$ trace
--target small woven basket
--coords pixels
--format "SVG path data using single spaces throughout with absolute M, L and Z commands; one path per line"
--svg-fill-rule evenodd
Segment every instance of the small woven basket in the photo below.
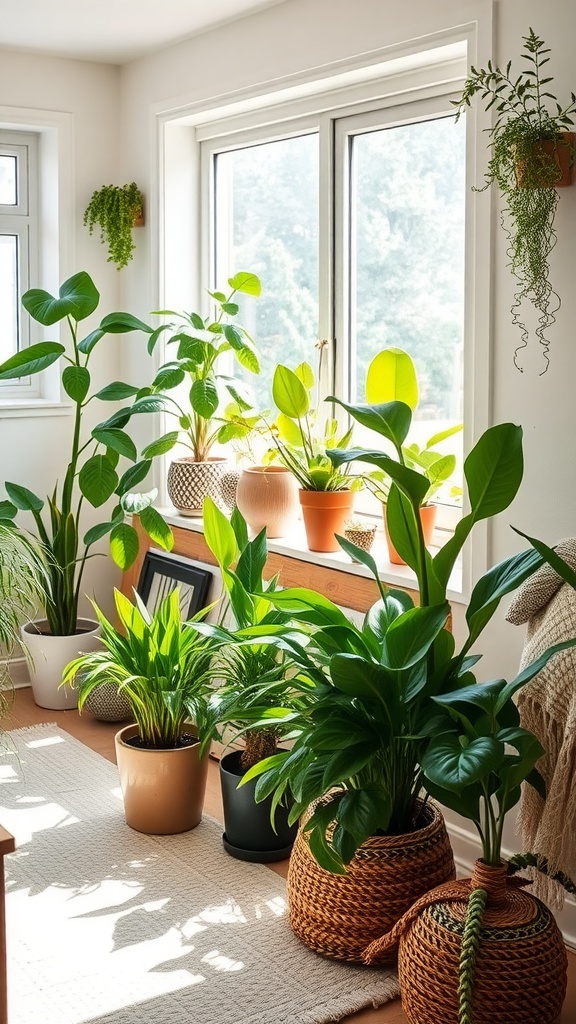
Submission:
M 307 838 L 300 828 L 291 854 L 288 873 L 289 920 L 293 931 L 303 943 L 316 952 L 334 959 L 356 963 L 363 963 L 362 954 L 368 944 L 389 930 L 419 896 L 434 886 L 455 877 L 454 861 L 443 817 L 438 807 L 428 801 L 422 812 L 425 826 L 415 832 L 399 836 L 373 836 L 364 843 L 348 866 L 346 875 L 336 875 L 320 867 L 311 852 Z M 393 963 L 395 952 L 377 958 L 383 963 Z
M 366 962 L 373 962 L 399 944 L 398 965 L 403 1011 L 411 1024 L 557 1024 L 565 996 L 567 979 L 567 956 L 560 931 L 552 914 L 540 900 L 518 887 L 529 884 L 528 880 L 507 877 L 507 866 L 493 867 L 477 862 L 473 877 L 442 885 L 419 900 L 389 934 L 366 951 Z M 470 970 L 465 979 L 470 995 L 470 1004 L 461 1002 L 463 984 L 461 951 L 470 893 L 481 888 L 487 895 L 486 906 L 482 912 L 478 944 Z

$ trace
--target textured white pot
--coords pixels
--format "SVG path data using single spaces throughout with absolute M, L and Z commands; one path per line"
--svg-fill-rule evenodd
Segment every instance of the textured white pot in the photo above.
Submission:
M 78 632 L 70 636 L 55 636 L 50 633 L 47 619 L 26 623 L 21 629 L 21 640 L 26 655 L 34 699 L 40 707 L 56 710 L 72 709 L 77 707 L 78 699 L 76 690 L 68 686 L 61 687 L 63 670 L 70 661 L 82 654 L 97 650 L 100 645 L 101 624 L 89 619 L 78 619 Z

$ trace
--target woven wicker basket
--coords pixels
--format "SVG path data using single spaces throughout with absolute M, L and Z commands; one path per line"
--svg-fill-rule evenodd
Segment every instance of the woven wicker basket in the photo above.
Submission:
M 348 867 L 346 875 L 336 875 L 320 867 L 311 853 L 307 839 L 300 829 L 291 854 L 288 873 L 288 895 L 290 922 L 293 931 L 308 947 L 325 956 L 340 960 L 361 963 L 363 950 L 372 941 L 388 931 L 417 898 L 432 887 L 455 877 L 454 861 L 443 818 L 436 805 L 428 803 L 423 811 L 425 826 L 411 834 L 387 837 L 372 837 L 363 844 Z M 379 958 L 381 962 L 392 962 L 396 956 L 392 953 Z
M 557 1024 L 565 996 L 567 977 L 567 957 L 561 934 L 552 914 L 537 898 L 518 887 L 529 883 L 525 879 L 507 878 L 506 867 L 489 867 L 478 861 L 473 877 L 444 885 L 420 899 L 389 934 L 366 951 L 366 962 L 373 962 L 399 944 L 398 965 L 403 1009 L 410 1024 L 458 1024 L 462 1019 L 476 1024 Z M 470 894 L 476 888 L 484 889 L 488 897 L 481 921 L 480 939 L 470 978 L 471 1015 L 459 1016 L 459 967 L 462 939 Z

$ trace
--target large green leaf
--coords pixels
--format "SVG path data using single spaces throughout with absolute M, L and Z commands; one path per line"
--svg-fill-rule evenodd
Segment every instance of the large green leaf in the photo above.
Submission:
M 25 511 L 40 512 L 44 506 L 44 501 L 39 497 L 28 489 L 20 485 L 8 482 L 5 482 L 5 488 L 8 496 L 16 507 L 20 510 Z
M 349 628 L 350 622 L 340 608 L 321 594 L 306 588 L 289 588 L 271 594 L 267 594 L 272 604 L 282 611 L 300 620 L 317 626 L 340 625 Z
M 121 455 L 135 462 L 137 457 L 137 452 L 135 444 L 129 435 L 119 428 L 110 428 L 108 429 L 96 428 L 92 432 L 92 437 L 100 443 L 106 446 Z
M 471 510 L 476 521 L 494 516 L 509 507 L 519 489 L 523 474 L 522 428 L 511 423 L 503 423 L 490 428 L 483 434 L 466 459 L 464 465 L 464 471 L 467 483 Z
M 6 522 L 14 519 L 18 510 L 14 503 L 4 500 L 0 500 L 0 520 Z
M 94 526 L 89 529 L 84 536 L 83 541 L 87 548 L 97 541 L 111 532 L 115 525 L 114 521 L 103 523 L 101 523 Z
M 152 459 L 169 451 L 176 445 L 180 433 L 176 430 L 167 433 L 145 447 L 142 451 L 142 456 L 146 459 Z
M 262 590 L 262 575 L 267 558 L 266 528 L 260 531 L 258 535 L 242 549 L 235 572 L 237 578 L 249 594 Z
M 126 523 L 121 523 L 113 528 L 110 537 L 110 548 L 112 556 L 116 564 L 125 572 L 135 562 L 139 549 L 139 539 L 136 530 L 130 525 Z
M 364 629 L 370 630 L 379 642 L 383 641 L 389 627 L 400 615 L 414 607 L 414 603 L 409 595 L 405 591 L 388 590 L 384 598 L 372 605 L 366 614 L 364 622 Z
M 228 283 L 233 290 L 257 297 L 261 295 L 261 283 L 259 278 L 255 274 L 243 271 L 239 271 L 232 277 L 228 279 Z
M 422 660 L 445 625 L 450 611 L 450 605 L 446 602 L 441 605 L 429 607 L 416 607 L 404 613 L 392 622 L 383 641 L 381 660 L 383 665 L 392 670 L 407 670 Z
M 401 401 L 414 411 L 418 403 L 419 391 L 415 368 L 411 357 L 404 351 L 398 348 L 390 348 L 382 351 L 373 358 L 368 368 L 366 378 L 366 401 L 371 404 L 380 404 L 395 401 Z
M 131 314 L 124 312 L 113 312 L 105 316 L 100 323 L 100 328 L 106 333 L 110 333 L 114 334 L 121 333 L 126 333 L 138 330 L 149 334 L 153 334 L 153 329 L 148 325 Z
M 138 394 L 139 388 L 120 381 L 115 381 L 101 389 L 94 397 L 104 401 L 122 401 Z
M 65 391 L 72 400 L 77 403 L 82 403 L 87 395 L 90 385 L 90 373 L 86 367 L 75 365 L 67 365 L 63 371 L 62 376 L 62 383 Z
M 308 391 L 294 371 L 279 363 L 274 372 L 272 391 L 274 402 L 281 413 L 293 419 L 300 419 L 308 414 L 310 407 L 310 397 Z
M 547 545 L 543 542 L 528 535 L 513 527 L 512 528 L 517 533 L 525 538 L 542 557 L 547 561 L 563 580 L 576 590 L 576 573 L 572 567 L 565 562 L 555 550 Z
M 457 793 L 466 787 L 485 779 L 489 773 L 498 769 L 504 752 L 504 745 L 488 735 L 472 739 L 467 745 L 462 747 L 459 736 L 448 734 L 432 740 L 422 759 L 422 769 L 426 777 L 433 783 L 440 787 Z
M 420 561 L 419 535 L 417 524 L 416 513 L 411 502 L 400 490 L 397 485 L 392 485 L 390 489 L 384 512 L 386 528 L 391 541 L 399 555 L 413 571 L 418 572 Z
M 543 562 L 542 557 L 534 550 L 528 550 L 510 557 L 492 568 L 479 579 L 473 589 L 466 612 L 470 635 L 466 648 L 470 646 L 478 637 L 498 606 L 500 600 L 521 585 Z
M 151 504 L 140 511 L 140 521 L 142 526 L 153 542 L 157 544 L 165 550 L 169 551 L 173 548 L 174 542 L 174 537 L 171 529 L 156 509 Z
M 362 404 L 352 405 L 332 396 L 327 401 L 335 402 L 341 406 L 359 423 L 391 441 L 398 452 L 406 439 L 412 422 L 412 411 L 408 405 L 400 401 L 392 401 L 374 405 Z
M 70 278 L 61 285 L 58 299 L 41 289 L 31 289 L 22 295 L 22 304 L 29 314 L 38 322 L 45 326 L 49 326 L 69 316 L 76 321 L 80 321 L 91 315 L 98 306 L 100 296 L 90 276 L 85 272 L 81 271 Z
M 390 676 L 384 669 L 364 658 L 355 655 L 337 653 L 330 660 L 330 675 L 337 689 L 352 697 L 382 700 L 387 688 L 390 684 Z
M 203 505 L 203 521 L 205 541 L 216 558 L 221 568 L 228 569 L 237 559 L 239 555 L 239 550 L 234 530 L 230 522 L 213 501 L 210 497 L 205 497 Z
M 194 412 L 205 419 L 210 419 L 218 409 L 219 399 L 216 381 L 211 377 L 206 379 L 202 379 L 194 381 L 190 390 L 190 403 Z
M 149 492 L 139 492 L 135 493 L 131 492 L 123 495 L 121 499 L 121 506 L 124 511 L 130 514 L 139 514 L 145 509 L 149 507 L 156 498 L 158 493 L 156 487 Z
M 105 503 L 114 492 L 118 484 L 118 476 L 107 457 L 103 455 L 94 455 L 82 467 L 79 474 L 78 481 L 81 492 L 94 507 L 98 507 Z
M 127 493 L 143 481 L 147 476 L 150 470 L 152 460 L 144 459 L 128 469 L 121 477 L 116 490 L 116 493 L 121 496 Z
M 0 380 L 8 380 L 36 374 L 56 362 L 65 351 L 64 345 L 54 342 L 44 342 L 28 347 L 12 356 L 0 365 Z

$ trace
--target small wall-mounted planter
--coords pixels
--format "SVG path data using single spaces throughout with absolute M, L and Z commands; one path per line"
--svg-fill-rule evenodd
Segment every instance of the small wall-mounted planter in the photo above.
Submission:
M 549 139 L 535 144 L 535 158 L 544 161 L 551 159 L 555 161 L 558 167 L 560 178 L 550 186 L 548 182 L 544 182 L 540 185 L 536 181 L 525 183 L 525 161 L 518 161 L 516 165 L 516 180 L 519 188 L 551 187 L 560 188 L 571 186 L 572 180 L 572 173 L 575 155 L 576 133 L 572 132 L 565 132 L 560 140 Z

